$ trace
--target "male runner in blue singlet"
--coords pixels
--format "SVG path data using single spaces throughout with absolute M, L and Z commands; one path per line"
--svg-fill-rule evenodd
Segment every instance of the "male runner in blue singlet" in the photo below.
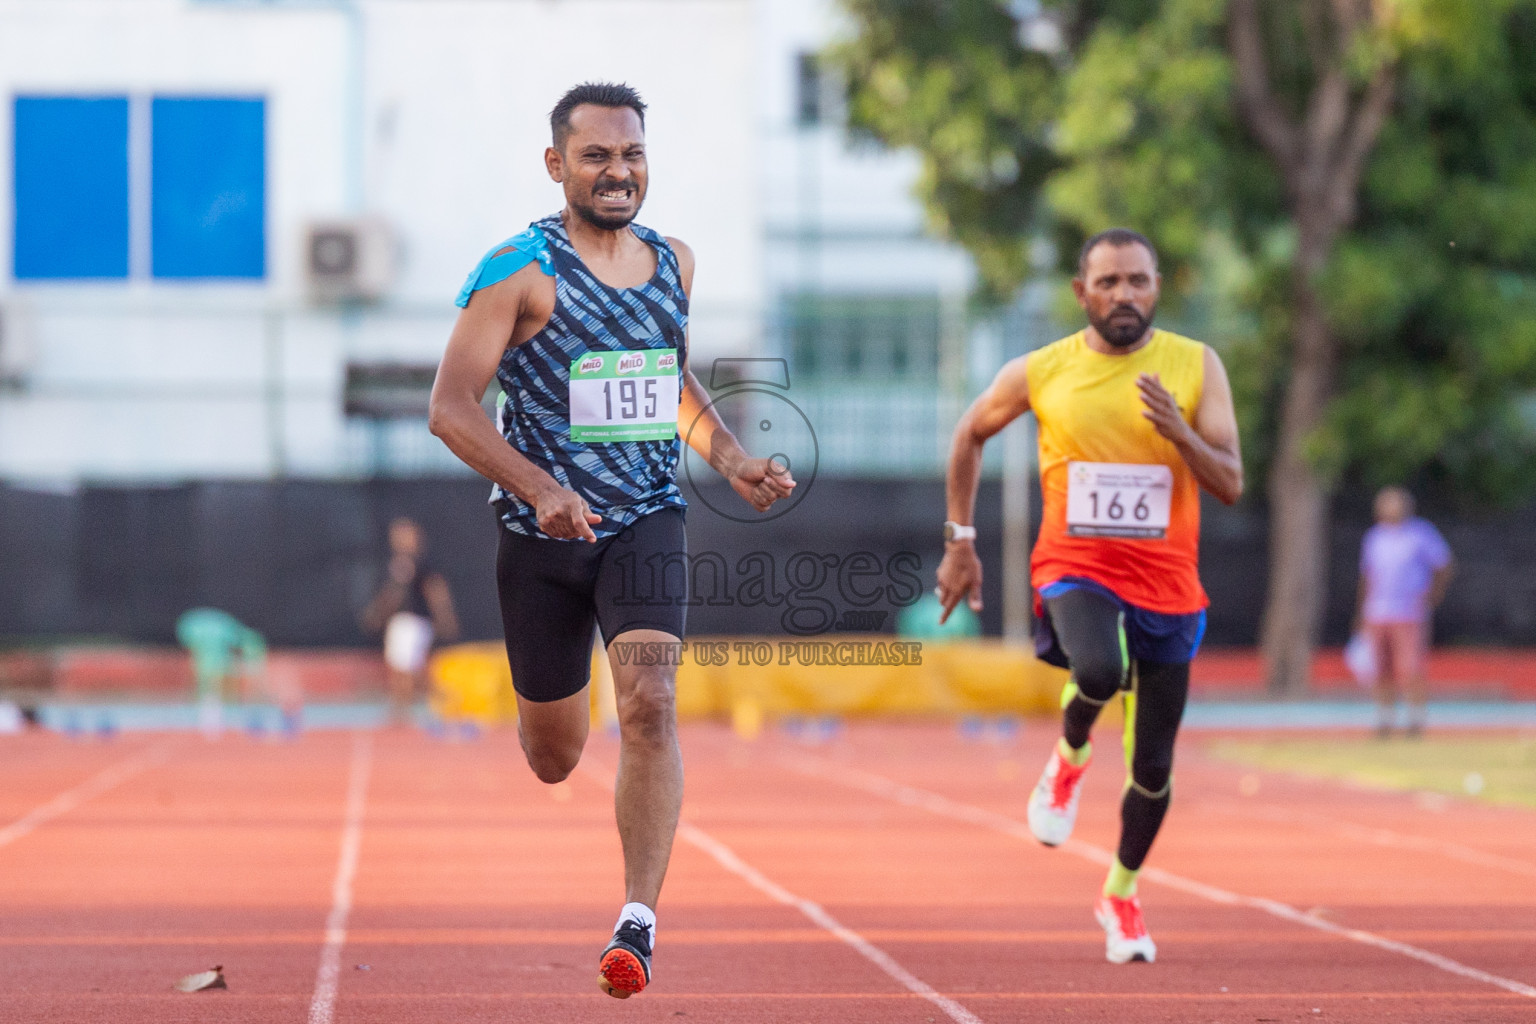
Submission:
M 463 309 L 447 345 L 432 393 L 430 427 L 464 462 L 494 482 L 493 500 L 501 521 L 497 574 L 506 645 L 519 706 L 519 735 L 531 769 L 547 784 L 565 780 L 580 759 L 589 724 L 588 674 L 594 622 L 608 644 L 660 644 L 674 650 L 684 636 L 685 604 L 642 578 L 686 553 L 683 500 L 676 479 L 682 432 L 690 446 L 756 508 L 764 511 L 796 486 L 785 466 L 745 454 L 688 368 L 688 307 L 695 258 L 686 244 L 632 223 L 647 192 L 644 103 L 627 85 L 583 84 L 570 90 L 551 111 L 553 145 L 544 152 L 548 174 L 563 187 L 566 207 L 492 250 L 472 272 L 457 301 Z M 684 778 L 675 727 L 673 658 L 611 658 L 621 737 L 615 804 L 625 863 L 626 900 L 613 939 L 600 957 L 599 985 L 620 999 L 643 990 L 650 979 L 657 904 L 680 811 Z M 506 396 L 497 431 L 479 405 L 493 375 Z

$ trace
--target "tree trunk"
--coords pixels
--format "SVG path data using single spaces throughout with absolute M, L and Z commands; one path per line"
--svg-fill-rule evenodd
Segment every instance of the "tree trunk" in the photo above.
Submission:
M 1330 245 L 1315 236 L 1302 242 L 1292 291 L 1295 305 L 1292 371 L 1283 403 L 1276 456 L 1269 478 L 1269 584 L 1261 641 L 1270 693 L 1289 696 L 1305 691 L 1310 684 L 1312 663 L 1327 592 L 1329 525 L 1329 494 L 1307 457 L 1306 444 L 1325 414 L 1331 393 L 1336 355 L 1335 346 L 1314 280 Z
M 1326 596 L 1329 528 L 1328 493 L 1307 457 L 1306 444 L 1324 417 L 1333 390 L 1337 351 L 1316 286 L 1340 231 L 1354 220 L 1364 166 L 1389 113 L 1397 81 L 1394 61 L 1382 59 L 1354 101 L 1349 70 L 1360 34 L 1374 30 L 1374 7 L 1363 0 L 1309 0 L 1303 5 L 1265 4 L 1264 0 L 1229 0 L 1229 47 L 1235 72 L 1236 102 L 1248 128 L 1269 154 L 1284 179 L 1298 235 L 1292 295 L 1294 309 L 1291 372 L 1282 407 L 1276 458 L 1269 478 L 1270 532 L 1270 575 L 1262 638 L 1270 692 L 1290 695 L 1306 689 Z M 1299 117 L 1289 113 L 1270 78 L 1264 11 L 1271 13 L 1289 8 L 1301 16 L 1314 83 Z
M 1262 636 L 1262 647 L 1269 691 L 1276 695 L 1295 695 L 1307 690 L 1326 588 L 1328 516 L 1327 499 L 1313 471 L 1287 436 L 1286 447 L 1270 473 L 1269 582 Z

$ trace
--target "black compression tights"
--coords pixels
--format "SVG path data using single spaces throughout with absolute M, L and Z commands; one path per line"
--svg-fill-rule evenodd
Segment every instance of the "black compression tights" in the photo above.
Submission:
M 1174 744 L 1188 695 L 1189 671 L 1188 663 L 1161 663 L 1129 658 L 1124 645 L 1121 612 L 1116 602 L 1089 590 L 1073 590 L 1045 601 L 1058 639 L 1069 661 L 1078 692 L 1064 710 L 1063 733 L 1069 745 L 1077 749 L 1088 741 L 1091 728 L 1103 706 L 1121 689 L 1132 671 L 1137 696 L 1131 776 L 1121 807 L 1122 832 L 1118 852 L 1120 863 L 1130 870 L 1140 869 L 1160 828 L 1170 802 Z

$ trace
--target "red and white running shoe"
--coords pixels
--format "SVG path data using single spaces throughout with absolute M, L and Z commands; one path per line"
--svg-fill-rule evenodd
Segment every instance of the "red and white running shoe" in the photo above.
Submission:
M 602 991 L 616 998 L 625 999 L 644 990 L 651 978 L 651 964 L 653 927 L 630 917 L 622 921 L 601 957 L 598 982 Z
M 1156 948 L 1146 929 L 1138 899 L 1134 896 L 1128 899 L 1110 895 L 1100 896 L 1095 908 L 1095 915 L 1106 934 L 1106 958 L 1110 963 L 1123 964 L 1134 961 L 1155 962 Z
M 1074 828 L 1081 791 L 1081 781 L 1091 759 L 1076 767 L 1062 757 L 1059 744 L 1053 748 L 1047 764 L 1028 802 L 1027 817 L 1031 832 L 1038 841 L 1047 846 L 1058 846 L 1069 838 Z

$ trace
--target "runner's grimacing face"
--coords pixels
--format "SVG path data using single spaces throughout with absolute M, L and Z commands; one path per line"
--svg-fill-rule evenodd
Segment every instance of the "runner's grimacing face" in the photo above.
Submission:
M 585 103 L 575 108 L 570 117 L 571 131 L 561 152 L 551 149 L 547 158 L 551 175 L 562 184 L 567 205 L 592 226 L 614 232 L 627 226 L 637 215 L 645 197 L 648 177 L 644 132 L 638 113 L 627 107 L 609 108 Z
M 1119 246 L 1101 242 L 1087 255 L 1083 276 L 1073 280 L 1074 292 L 1090 323 L 1104 341 L 1117 348 L 1130 348 L 1145 336 L 1152 322 L 1160 294 L 1160 277 L 1151 254 L 1144 246 L 1136 243 Z

